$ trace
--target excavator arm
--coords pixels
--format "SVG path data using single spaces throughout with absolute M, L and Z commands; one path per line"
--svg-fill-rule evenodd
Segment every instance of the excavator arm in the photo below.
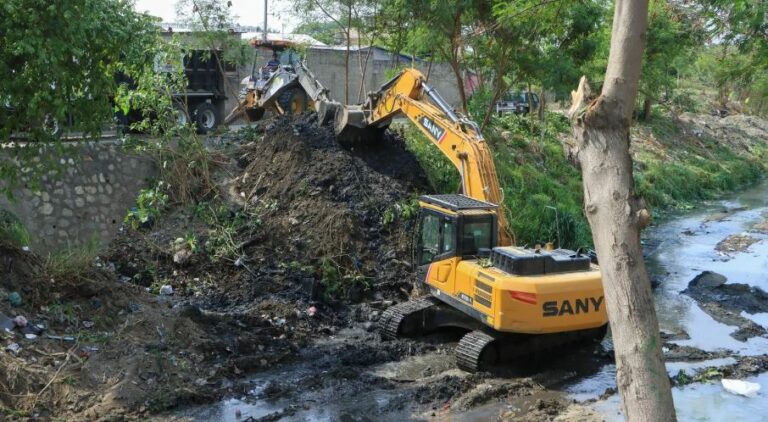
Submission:
M 425 83 L 425 78 L 417 69 L 407 69 L 382 86 L 379 91 L 369 96 L 369 101 L 359 106 L 336 108 L 335 130 L 340 140 L 349 141 L 367 137 L 386 128 L 395 116 L 404 116 L 411 120 L 442 153 L 447 157 L 460 173 L 462 193 L 470 197 L 499 205 L 499 210 L 497 214 L 500 245 L 511 245 L 513 240 L 506 224 L 503 206 L 503 195 L 498 179 L 491 152 L 476 123 L 458 115 L 451 108 L 434 90 Z

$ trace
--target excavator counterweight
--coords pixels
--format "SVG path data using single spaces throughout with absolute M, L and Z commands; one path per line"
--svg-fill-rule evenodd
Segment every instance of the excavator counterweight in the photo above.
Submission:
M 507 228 L 503 197 L 491 152 L 476 123 L 455 112 L 439 94 L 426 84 L 424 76 L 416 69 L 407 69 L 386 83 L 363 104 L 336 108 L 334 129 L 341 142 L 364 141 L 379 137 L 395 116 L 406 116 L 447 157 L 459 172 L 461 180 L 461 194 L 427 195 L 420 198 L 419 240 L 415 256 L 423 286 L 431 295 L 392 306 L 383 313 L 379 325 L 383 337 L 416 336 L 446 326 L 460 327 L 470 331 L 459 343 L 456 352 L 458 367 L 470 371 L 477 371 L 499 360 L 514 360 L 524 355 L 575 343 L 603 339 L 607 325 L 600 271 L 587 255 L 564 249 L 528 249 L 511 246 L 513 237 Z

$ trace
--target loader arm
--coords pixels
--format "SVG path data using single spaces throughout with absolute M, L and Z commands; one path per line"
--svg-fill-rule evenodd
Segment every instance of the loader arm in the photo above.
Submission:
M 371 94 L 369 101 L 359 110 L 357 119 L 349 114 L 355 114 L 354 110 L 344 109 L 341 118 L 337 113 L 337 135 L 341 132 L 342 127 L 372 128 L 380 128 L 388 126 L 391 119 L 397 116 L 404 116 L 411 120 L 443 154 L 447 157 L 460 173 L 462 193 L 477 200 L 498 204 L 500 208 L 497 214 L 500 245 L 510 245 L 513 241 L 512 236 L 507 227 L 503 204 L 503 195 L 499 182 L 491 152 L 476 123 L 457 115 L 437 93 L 425 83 L 425 77 L 416 69 L 406 69 L 383 86 L 377 93 Z

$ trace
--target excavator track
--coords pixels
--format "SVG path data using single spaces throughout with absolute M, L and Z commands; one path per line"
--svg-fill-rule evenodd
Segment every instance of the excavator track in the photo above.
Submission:
M 423 327 L 424 315 L 427 309 L 437 306 L 438 304 L 436 300 L 430 297 L 425 297 L 412 300 L 395 305 L 384 311 L 378 323 L 379 329 L 383 338 L 391 339 L 395 339 L 404 334 L 411 335 L 419 334 Z M 405 334 L 403 328 L 407 328 Z
M 475 372 L 487 369 L 499 362 L 508 362 L 516 359 L 533 356 L 549 350 L 562 349 L 570 345 L 576 346 L 587 343 L 601 341 L 606 332 L 607 325 L 599 328 L 560 333 L 548 334 L 524 334 L 493 332 L 485 329 L 471 331 L 462 338 L 455 350 L 456 361 L 459 368 L 469 372 Z
M 496 347 L 493 343 L 497 340 L 496 336 L 491 335 L 482 330 L 476 330 L 468 333 L 460 340 L 455 350 L 455 354 L 457 365 L 460 369 L 470 372 L 476 372 L 494 364 L 498 361 L 498 355 Z

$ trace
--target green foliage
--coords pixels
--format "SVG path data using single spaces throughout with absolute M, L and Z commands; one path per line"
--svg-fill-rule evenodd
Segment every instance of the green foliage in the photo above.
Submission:
M 758 149 L 749 154 L 740 154 L 733 148 L 719 140 L 704 137 L 695 142 L 687 142 L 684 148 L 671 148 L 666 156 L 644 154 L 640 157 L 641 167 L 634 172 L 637 192 L 646 199 L 648 204 L 656 208 L 685 208 L 690 202 L 711 198 L 747 185 L 756 181 L 768 170 L 764 156 Z M 659 114 L 654 117 L 650 127 L 655 137 L 666 142 L 677 142 L 683 136 L 671 118 L 665 115 Z
M 419 203 L 417 198 L 412 198 L 411 200 L 398 202 L 384 210 L 382 214 L 382 223 L 385 227 L 390 225 L 399 220 L 406 221 L 418 216 L 420 208 Z
M 157 220 L 168 203 L 168 196 L 166 186 L 161 180 L 155 186 L 145 189 L 141 189 L 137 198 L 137 204 L 135 208 L 130 209 L 124 219 L 124 223 L 129 224 L 133 229 L 137 229 L 147 224 L 151 224 Z
M 322 259 L 319 264 L 318 270 L 323 288 L 323 293 L 327 300 L 337 300 L 341 297 L 344 297 L 353 287 L 370 288 L 369 280 L 362 274 L 357 266 L 354 258 L 346 255 L 335 257 L 327 257 Z
M 18 248 L 30 245 L 30 235 L 26 228 L 16 215 L 6 210 L 0 209 L 0 242 L 7 243 Z
M 326 44 L 331 45 L 335 44 L 336 38 L 336 34 L 338 31 L 338 27 L 334 22 L 313 21 L 309 22 L 305 22 L 297 26 L 294 30 L 295 33 L 304 34 L 311 36 L 317 40 Z

